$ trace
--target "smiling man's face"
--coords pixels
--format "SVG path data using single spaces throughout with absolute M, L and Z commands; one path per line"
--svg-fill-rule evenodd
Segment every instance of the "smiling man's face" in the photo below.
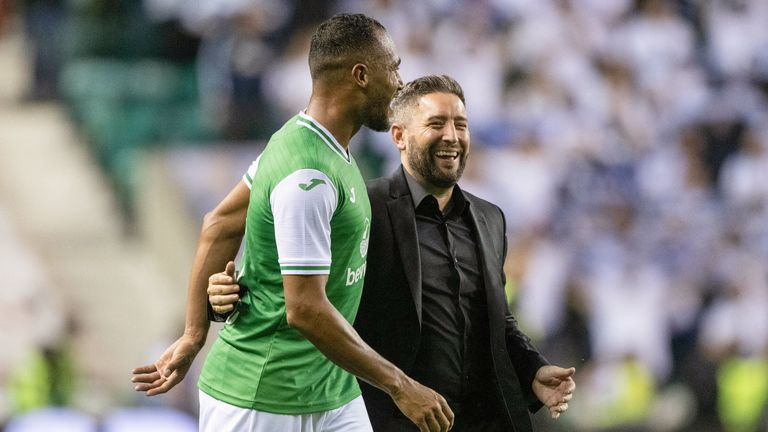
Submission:
M 447 188 L 456 184 L 462 175 L 470 151 L 470 133 L 464 104 L 454 93 L 429 93 L 420 97 L 416 106 L 412 108 L 410 120 L 404 127 L 405 155 L 403 162 L 407 170 L 419 180 L 423 180 L 434 187 Z

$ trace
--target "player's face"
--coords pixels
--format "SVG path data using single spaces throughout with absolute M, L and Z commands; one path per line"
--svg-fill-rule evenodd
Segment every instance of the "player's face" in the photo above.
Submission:
M 406 162 L 411 168 L 411 172 L 423 178 L 428 183 L 439 188 L 447 188 L 456 184 L 462 175 L 470 151 L 470 134 L 464 103 L 453 93 L 432 93 L 420 97 L 411 119 L 405 129 L 407 135 Z
M 371 89 L 369 101 L 364 115 L 363 124 L 374 131 L 387 131 L 389 127 L 389 104 L 396 93 L 404 86 L 399 73 L 400 60 L 396 53 L 394 44 L 388 34 L 382 34 L 381 39 L 383 50 L 383 55 L 380 60 L 371 64 Z

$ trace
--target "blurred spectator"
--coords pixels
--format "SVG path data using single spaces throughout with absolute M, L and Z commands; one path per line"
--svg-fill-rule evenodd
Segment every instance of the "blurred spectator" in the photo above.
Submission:
M 190 31 L 200 36 L 202 41 L 197 58 L 199 80 L 202 107 L 206 115 L 212 117 L 219 132 L 226 139 L 242 140 L 257 137 L 266 139 L 280 121 L 263 94 L 263 76 L 270 63 L 279 59 L 286 39 L 295 29 L 290 27 L 296 8 L 295 1 L 272 2 L 261 0 L 216 0 L 190 6 L 184 2 L 176 2 L 164 0 L 145 0 L 146 7 L 157 18 L 175 17 Z
M 74 361 L 70 351 L 70 344 L 76 330 L 74 322 L 70 320 L 64 334 L 55 340 L 49 341 L 28 353 L 22 361 L 11 372 L 9 383 L 10 402 L 15 413 L 22 413 L 51 406 L 66 407 L 72 404 L 75 392 L 76 378 L 76 373 Z
M 62 58 L 61 33 L 66 11 L 64 0 L 28 0 L 21 3 L 24 16 L 25 29 L 32 46 L 32 87 L 27 97 L 31 100 L 48 100 L 58 97 L 58 79 Z
M 263 76 L 263 83 L 262 88 L 265 95 L 271 103 L 272 116 L 276 118 L 289 118 L 305 108 L 307 97 L 312 90 L 306 54 L 309 50 L 310 39 L 315 27 L 301 28 L 293 33 L 284 53 L 281 57 L 277 58 L 267 66 Z
M 723 362 L 718 371 L 718 413 L 725 432 L 753 431 L 761 430 L 761 421 L 765 421 L 765 414 L 768 403 L 768 361 L 759 357 L 748 357 L 734 356 Z
M 707 55 L 712 72 L 722 79 L 742 79 L 749 78 L 759 52 L 763 48 L 768 36 L 768 29 L 765 25 L 768 20 L 768 4 L 759 0 L 714 0 L 703 4 Z
M 42 263 L 18 234 L 0 205 L 0 237 L 4 238 L 0 245 L 0 271 L 6 279 L 0 290 L 0 304 L 6 311 L 2 316 L 2 328 L 7 329 L 0 336 L 0 343 L 4 348 L 0 357 L 0 386 L 3 390 L 2 398 L 5 402 L 0 408 L 0 420 L 11 414 L 21 413 L 54 404 L 66 406 L 72 394 L 72 368 L 65 348 L 68 341 L 68 332 L 65 312 L 61 300 L 54 295 Z

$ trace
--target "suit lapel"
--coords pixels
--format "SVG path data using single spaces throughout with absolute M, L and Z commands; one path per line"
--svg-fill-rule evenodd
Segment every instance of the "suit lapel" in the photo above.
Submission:
M 490 237 L 491 235 L 486 218 L 479 210 L 477 205 L 470 205 L 470 215 L 475 228 L 476 238 L 478 246 L 479 262 L 482 270 L 484 289 L 486 296 L 489 328 L 491 341 L 504 340 L 504 334 L 496 334 L 503 330 L 506 317 L 506 296 L 504 291 L 504 287 L 499 288 L 500 280 L 497 274 L 499 270 L 492 264 L 499 260 L 493 247 L 494 243 Z
M 420 257 L 416 224 L 415 210 L 408 186 L 401 166 L 390 178 L 390 196 L 387 202 L 387 206 L 393 233 L 394 243 L 399 251 L 402 262 L 402 268 L 406 269 L 405 274 L 414 303 L 420 326 L 422 317 L 422 293 L 421 289 L 422 279 Z
M 503 304 L 506 300 L 503 296 L 503 291 L 500 299 L 498 289 L 488 289 L 493 287 L 493 283 L 494 270 L 490 264 L 497 257 L 491 256 L 494 252 L 492 247 L 493 243 L 489 236 L 489 231 L 485 217 L 479 212 L 476 205 L 470 205 L 469 209 L 472 221 L 474 225 L 477 238 L 480 263 L 482 267 L 483 279 L 490 313 L 495 314 L 488 317 L 491 321 L 499 318 L 498 316 L 494 316 L 497 313 L 498 305 Z
M 528 418 L 527 405 L 521 391 L 518 378 L 512 365 L 509 361 L 506 346 L 505 325 L 507 310 L 504 287 L 497 287 L 501 282 L 498 273 L 499 269 L 490 264 L 501 259 L 494 250 L 491 230 L 485 217 L 478 209 L 476 205 L 470 205 L 470 215 L 475 227 L 478 245 L 479 256 L 483 272 L 483 278 L 487 300 L 488 320 L 491 343 L 491 356 L 499 383 L 506 382 L 507 393 L 500 388 L 500 392 L 509 416 L 517 431 L 531 431 L 530 423 L 522 420 Z M 508 363 L 510 367 L 502 367 L 501 362 Z M 502 345 L 498 346 L 499 341 Z

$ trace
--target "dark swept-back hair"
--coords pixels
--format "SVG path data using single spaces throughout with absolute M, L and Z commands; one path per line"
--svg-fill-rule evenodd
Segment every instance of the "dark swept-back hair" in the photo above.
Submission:
M 325 71 L 344 65 L 349 61 L 359 62 L 381 53 L 379 35 L 386 31 L 385 27 L 375 19 L 362 14 L 337 14 L 320 24 L 312 37 L 309 52 L 309 66 L 312 79 L 316 78 Z
M 436 93 L 448 93 L 456 95 L 462 103 L 466 105 L 463 89 L 456 80 L 447 75 L 428 75 L 413 80 L 407 83 L 395 96 L 390 105 L 394 121 L 403 122 L 406 120 L 402 117 L 407 109 L 415 105 L 419 97 L 429 94 Z

